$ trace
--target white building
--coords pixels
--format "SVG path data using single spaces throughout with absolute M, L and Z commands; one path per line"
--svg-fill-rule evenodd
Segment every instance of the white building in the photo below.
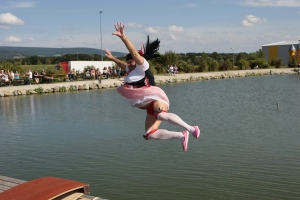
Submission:
M 83 72 L 85 67 L 90 66 L 94 66 L 96 70 L 98 67 L 101 71 L 101 73 L 103 72 L 103 68 L 106 67 L 111 67 L 117 65 L 114 62 L 110 61 L 70 61 L 69 60 L 68 65 L 69 70 L 75 68 L 76 71 Z

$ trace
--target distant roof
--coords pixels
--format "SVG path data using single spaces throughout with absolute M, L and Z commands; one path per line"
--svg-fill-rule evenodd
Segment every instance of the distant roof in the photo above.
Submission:
M 269 44 L 261 45 L 264 46 L 269 46 L 282 45 L 286 45 L 299 44 L 299 41 L 280 41 L 282 42 L 278 42 Z

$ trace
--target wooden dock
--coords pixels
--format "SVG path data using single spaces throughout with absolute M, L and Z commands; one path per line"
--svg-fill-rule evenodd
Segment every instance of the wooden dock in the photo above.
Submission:
M 2 193 L 4 191 L 16 186 L 26 182 L 26 181 L 21 180 L 0 175 L 0 193 Z
M 31 199 L 39 200 L 37 199 L 43 200 L 47 199 L 60 200 L 103 200 L 103 199 L 89 195 L 90 190 L 88 184 L 70 180 L 53 177 L 46 177 L 37 179 L 30 181 L 26 181 L 18 179 L 8 177 L 0 175 L 0 199 L 27 200 Z

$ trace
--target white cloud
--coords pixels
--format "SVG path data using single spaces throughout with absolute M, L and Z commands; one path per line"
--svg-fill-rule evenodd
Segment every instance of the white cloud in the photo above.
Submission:
M 241 24 L 242 26 L 251 27 L 255 25 L 246 20 L 242 20 Z
M 10 13 L 2 13 L 4 14 L 0 14 L 0 26 L 1 24 L 4 25 L 23 25 L 24 23 L 24 21 L 18 18 Z
M 6 5 L 2 6 L 6 9 L 10 9 L 21 8 L 30 8 L 35 7 L 35 3 L 33 2 L 20 2 L 22 1 L 18 2 L 12 2 L 14 1 L 10 2 Z
M 140 28 L 143 26 L 141 24 L 133 23 L 129 23 L 125 25 L 128 27 L 135 28 Z
M 273 7 L 300 7 L 300 1 L 298 0 L 245 0 L 240 4 L 248 6 L 256 6 Z
M 146 27 L 145 30 L 147 33 L 158 33 L 158 30 L 152 27 Z
M 191 4 L 185 4 L 183 7 L 193 8 L 199 5 L 197 4 L 193 4 L 189 3 Z
M 27 38 L 26 41 L 31 42 L 35 41 L 34 40 L 33 38 Z
M 177 37 L 172 34 L 170 36 L 173 40 L 177 40 Z
M 245 17 L 245 21 L 246 20 L 252 23 L 257 23 L 266 22 L 266 19 L 261 20 L 261 19 L 253 15 L 248 15 Z
M 169 26 L 168 29 L 168 30 L 178 32 L 183 32 L 184 31 L 183 27 L 180 26 L 178 27 L 174 25 L 173 26 Z
M 71 27 L 69 28 L 63 28 L 62 31 L 65 32 L 72 32 L 76 31 L 76 29 Z
M 9 26 L 0 25 L 0 29 L 9 29 Z
M 12 36 L 11 36 L 7 38 L 3 41 L 8 42 L 19 42 L 23 41 L 19 38 Z
M 250 27 L 257 25 L 255 24 L 264 23 L 268 21 L 265 18 L 261 19 L 253 15 L 249 15 L 245 16 L 245 19 L 241 21 L 243 22 L 239 23 L 243 26 Z

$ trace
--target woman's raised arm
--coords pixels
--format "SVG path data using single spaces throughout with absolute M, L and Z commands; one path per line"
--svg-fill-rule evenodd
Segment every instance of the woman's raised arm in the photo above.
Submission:
M 124 30 L 125 29 L 125 25 L 120 22 L 118 22 L 114 25 L 117 31 L 111 34 L 118 36 L 123 42 L 127 48 L 130 53 L 132 57 L 138 65 L 142 65 L 144 61 L 144 58 L 138 53 L 136 49 L 132 43 L 126 36 Z

